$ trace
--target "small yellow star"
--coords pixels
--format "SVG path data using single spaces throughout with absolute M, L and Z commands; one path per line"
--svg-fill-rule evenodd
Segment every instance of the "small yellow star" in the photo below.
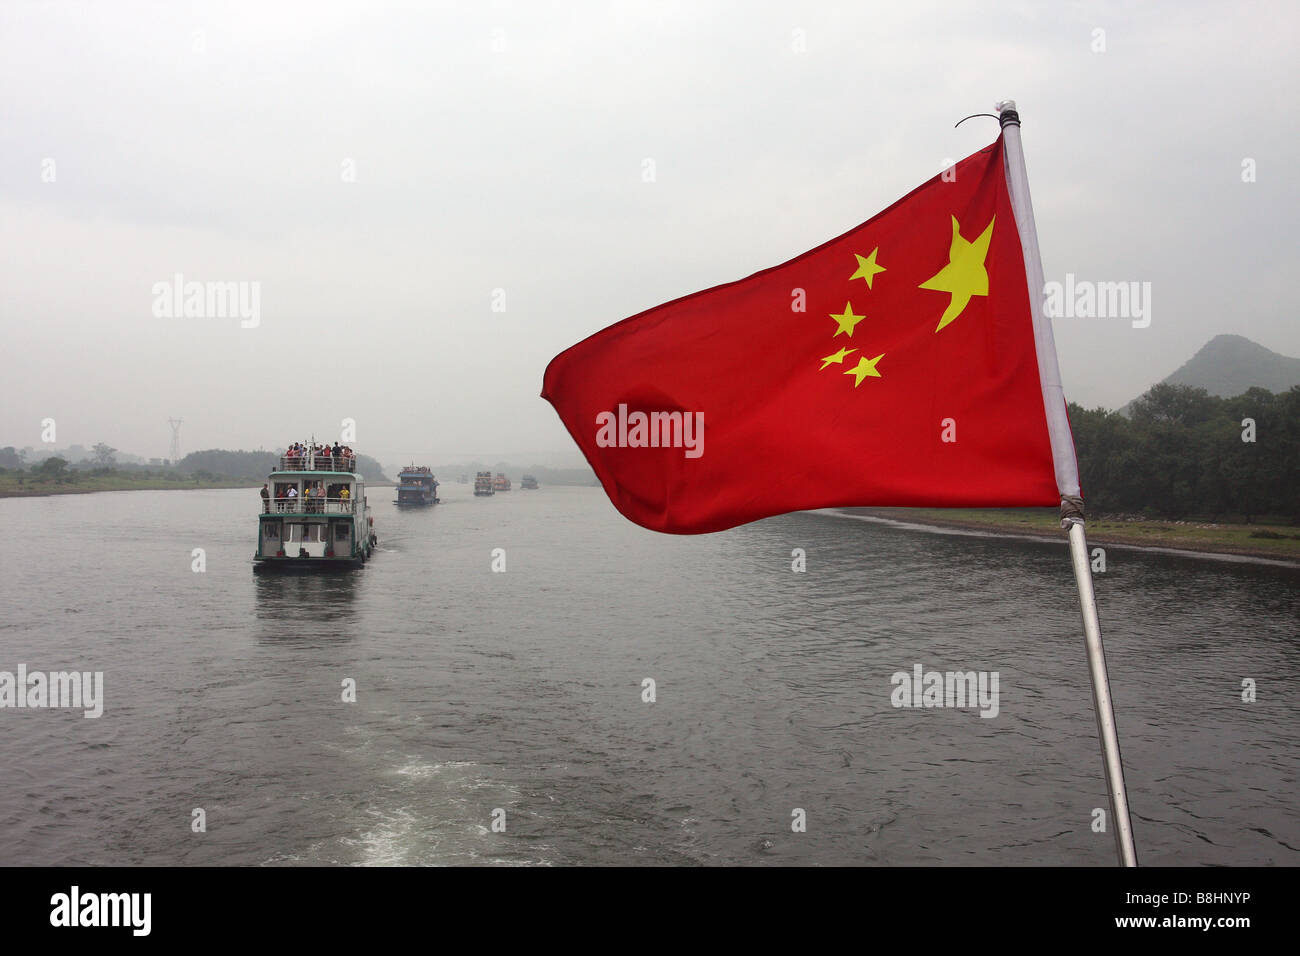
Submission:
M 858 264 L 858 270 L 851 276 L 850 280 L 857 278 L 864 278 L 870 290 L 871 289 L 874 275 L 887 269 L 876 264 L 876 258 L 878 251 L 878 246 L 865 259 L 862 255 L 855 254 Z
M 842 333 L 852 337 L 855 326 L 867 316 L 863 315 L 854 315 L 851 303 L 846 303 L 846 307 L 844 313 L 839 315 L 831 314 L 830 317 L 836 320 L 839 326 L 833 337 L 837 336 Z
M 823 358 L 823 364 L 820 370 L 824 370 L 831 363 L 842 364 L 845 358 L 857 349 L 846 349 L 842 348 L 837 353 Z
M 875 367 L 876 363 L 883 357 L 883 353 L 869 360 L 864 358 L 860 359 L 856 367 L 845 371 L 844 375 L 856 375 L 855 388 L 859 386 L 865 377 L 882 377 Z

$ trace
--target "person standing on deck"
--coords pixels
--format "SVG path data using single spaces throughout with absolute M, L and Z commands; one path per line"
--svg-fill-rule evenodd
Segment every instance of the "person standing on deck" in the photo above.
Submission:
M 269 505 L 270 494 L 268 489 L 268 485 L 264 483 L 261 490 L 260 495 L 263 501 L 263 513 L 269 513 L 270 510 Z

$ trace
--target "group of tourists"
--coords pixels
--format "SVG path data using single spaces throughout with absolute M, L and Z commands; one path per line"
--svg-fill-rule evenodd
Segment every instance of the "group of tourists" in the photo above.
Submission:
M 337 470 L 350 470 L 356 456 L 350 447 L 344 446 L 337 442 L 332 446 L 320 443 L 307 443 L 295 442 L 288 447 L 284 457 L 289 458 L 300 458 L 333 459 L 334 463 L 345 467 Z
M 302 512 L 317 513 L 325 511 L 325 503 L 331 499 L 345 503 L 350 500 L 350 490 L 348 484 L 332 484 L 327 486 L 321 481 L 309 482 L 305 482 L 301 496 L 295 483 L 277 483 L 277 489 L 274 495 L 275 501 L 296 501 L 300 496 L 303 500 Z M 268 485 L 264 484 L 260 494 L 264 503 L 264 513 L 270 513 L 271 494 Z M 277 511 L 297 511 L 296 506 L 277 505 Z

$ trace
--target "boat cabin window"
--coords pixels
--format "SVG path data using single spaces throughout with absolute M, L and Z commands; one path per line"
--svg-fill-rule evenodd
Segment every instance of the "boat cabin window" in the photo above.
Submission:
M 336 541 L 346 541 L 349 537 L 349 525 L 345 522 L 338 522 L 334 525 L 335 529 L 334 537 Z
M 288 536 L 284 539 L 288 542 L 315 542 L 324 540 L 324 526 L 318 523 L 303 524 L 299 523 L 287 524 Z
M 266 521 L 262 524 L 264 538 L 269 541 L 278 539 L 280 530 L 278 522 Z

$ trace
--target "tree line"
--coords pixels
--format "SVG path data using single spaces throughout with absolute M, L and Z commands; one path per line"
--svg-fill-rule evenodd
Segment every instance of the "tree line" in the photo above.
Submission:
M 275 452 L 211 449 L 188 454 L 177 464 L 177 470 L 214 477 L 248 478 L 264 481 L 269 473 L 279 467 L 280 455 Z M 367 481 L 387 481 L 380 463 L 369 455 L 356 454 L 356 469 Z
M 1159 383 L 1130 405 L 1130 414 L 1102 409 L 1086 410 L 1072 403 L 1068 410 L 1079 462 L 1081 487 L 1089 514 L 1138 514 L 1173 519 L 1198 518 L 1253 521 L 1263 518 L 1277 518 L 1300 524 L 1300 385 L 1278 394 L 1256 387 L 1234 398 L 1215 397 L 1202 388 Z
M 1275 517 L 1300 525 L 1300 385 L 1278 394 L 1257 387 L 1231 399 L 1212 396 L 1203 388 L 1160 383 L 1134 402 L 1127 413 L 1100 408 L 1091 410 L 1070 403 L 1069 416 L 1079 461 L 1081 486 L 1089 514 L 1137 514 L 1171 519 L 1252 520 Z M 212 449 L 191 453 L 166 472 L 190 477 L 262 480 L 279 462 L 275 452 Z M 542 482 L 588 484 L 593 478 L 586 469 L 569 474 L 537 466 L 532 470 Z M 368 481 L 387 481 L 377 460 L 358 454 L 357 468 Z M 0 470 L 22 471 L 25 463 L 13 447 L 0 449 Z M 58 458 L 30 467 L 31 475 L 62 476 L 67 463 Z M 102 443 L 94 448 L 100 474 L 116 450 Z M 130 474 L 149 470 L 141 466 L 117 465 L 116 470 Z M 446 470 L 442 480 L 453 480 L 454 468 Z M 475 463 L 462 468 L 472 474 Z
M 116 463 L 113 454 L 117 450 L 101 443 L 94 447 L 94 458 L 74 465 L 59 456 L 51 457 L 27 467 L 21 453 L 11 446 L 0 449 L 0 471 L 9 470 L 60 480 L 71 480 L 74 472 L 88 472 L 100 475 L 115 473 L 126 475 L 155 475 L 175 480 L 181 478 L 266 480 L 267 475 L 278 466 L 279 456 L 276 452 L 212 449 L 190 453 L 178 462 L 164 468 Z M 360 474 L 368 481 L 386 481 L 382 467 L 377 460 L 359 453 L 356 457 L 356 467 Z

